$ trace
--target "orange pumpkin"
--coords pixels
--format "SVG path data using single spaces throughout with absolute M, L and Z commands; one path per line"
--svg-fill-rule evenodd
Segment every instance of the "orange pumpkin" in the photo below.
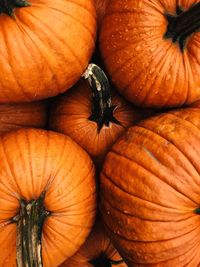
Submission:
M 85 151 L 68 137 L 60 134 L 43 130 L 29 129 L 21 129 L 7 134 L 0 138 L 0 247 L 1 251 L 0 266 L 12 267 L 16 266 L 16 256 L 17 258 L 17 266 L 22 267 L 26 266 L 37 267 L 42 266 L 42 260 L 45 267 L 53 267 L 57 266 L 76 252 L 85 241 L 90 231 L 94 221 L 96 201 L 95 200 L 95 190 L 94 167 L 89 157 Z
M 100 27 L 101 24 L 106 11 L 108 5 L 110 1 L 111 0 L 94 0 L 94 4 L 96 9 L 97 15 L 97 22 Z
M 4 0 L 0 2 L 0 37 L 1 41 L 0 52 L 0 60 L 1 64 L 0 71 L 0 103 L 11 102 L 28 102 L 54 96 L 65 91 L 77 82 L 87 66 L 93 51 L 95 43 L 96 20 L 95 9 L 93 0 L 59 0 L 55 1 L 49 0 Z
M 199 174 L 200 170 L 200 110 L 196 108 L 189 108 L 170 112 L 150 118 L 129 129 L 123 137 L 115 144 L 107 155 L 101 176 L 101 209 L 103 220 L 110 235 L 121 255 L 126 259 L 128 266 L 180 266 L 199 266 L 199 253 L 200 196 L 199 192 L 200 186 Z
M 111 266 L 125 267 L 127 266 L 123 261 L 121 257 L 117 251 L 113 246 L 110 240 L 105 233 L 101 220 L 97 218 L 95 225 L 92 231 L 86 241 L 77 253 L 68 260 L 61 265 L 60 267 L 92 267 L 92 266 L 97 267 L 113 267 Z
M 53 103 L 51 108 L 50 121 L 49 125 L 50 129 L 63 133 L 70 136 L 73 139 L 87 151 L 93 158 L 98 165 L 101 165 L 106 153 L 121 134 L 125 132 L 126 128 L 132 125 L 141 119 L 145 117 L 148 113 L 132 107 L 118 95 L 113 92 L 111 101 L 111 95 L 109 83 L 104 73 L 98 66 L 91 64 L 88 68 L 85 74 L 91 80 L 92 92 L 88 82 L 82 80 L 71 90 L 65 94 L 60 96 Z
M 200 101 L 198 101 L 194 102 L 194 103 L 190 105 L 190 107 L 199 108 L 200 108 Z
M 200 17 L 200 4 L 199 0 L 182 0 L 178 1 L 174 0 L 169 1 L 163 0 L 116 0 L 111 2 L 107 9 L 102 25 L 100 35 L 100 46 L 101 52 L 107 71 L 118 90 L 128 99 L 132 102 L 141 106 L 156 107 L 170 107 L 188 104 L 200 99 L 200 35 L 199 31 Z
M 27 127 L 41 128 L 45 128 L 47 124 L 47 104 L 44 100 L 39 102 L 24 103 L 16 104 L 1 104 L 0 107 L 0 135 L 7 132 L 20 128 Z

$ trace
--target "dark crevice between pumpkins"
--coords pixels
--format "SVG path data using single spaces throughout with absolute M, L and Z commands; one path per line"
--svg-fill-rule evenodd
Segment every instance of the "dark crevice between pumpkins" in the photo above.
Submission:
M 42 256 L 42 242 L 41 244 L 42 228 L 46 217 L 50 215 L 50 212 L 46 211 L 43 204 L 44 200 L 45 193 L 42 193 L 40 197 L 36 200 L 32 200 L 27 202 L 21 198 L 20 203 L 19 213 L 12 219 L 12 223 L 17 223 L 17 242 L 16 246 L 17 250 L 17 266 L 20 267 L 28 266 L 29 267 L 43 267 Z
M 114 111 L 116 107 L 116 106 L 112 104 L 111 95 L 111 90 L 109 82 L 105 74 L 101 68 L 94 64 L 89 64 L 88 68 L 87 69 L 82 76 L 86 79 L 87 79 L 91 87 L 92 91 L 92 102 L 93 104 L 92 109 L 92 113 L 89 117 L 88 119 L 97 123 L 98 127 L 98 132 L 101 132 L 100 131 L 104 125 L 109 127 L 110 122 L 116 123 L 116 124 L 120 125 L 120 123 L 114 116 Z
M 112 267 L 114 265 L 118 265 L 124 262 L 123 260 L 116 261 L 110 260 L 108 259 L 104 253 L 102 253 L 99 255 L 100 256 L 94 259 L 89 262 L 90 263 L 95 267 Z
M 168 39 L 172 39 L 173 44 L 174 43 L 178 43 L 181 50 L 183 52 L 184 50 L 187 38 L 193 34 L 194 33 L 200 31 L 200 2 L 197 3 L 192 5 L 189 9 L 185 10 L 184 10 L 177 6 L 176 15 L 166 14 L 166 17 L 168 21 L 168 25 L 167 30 L 164 36 L 164 38 Z
M 28 1 L 24 0 L 0 0 L 0 14 L 3 13 L 4 13 L 12 17 L 14 17 L 14 9 L 17 8 L 30 6 L 30 3 Z

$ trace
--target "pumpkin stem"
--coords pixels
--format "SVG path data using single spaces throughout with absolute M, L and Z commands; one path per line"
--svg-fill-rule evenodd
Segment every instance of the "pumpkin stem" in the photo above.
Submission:
M 185 45 L 187 37 L 188 37 L 195 32 L 199 31 L 200 29 L 200 2 L 197 3 L 192 5 L 188 10 L 184 11 L 179 8 L 178 10 L 177 8 L 177 15 L 174 15 L 166 14 L 166 17 L 168 21 L 168 25 L 167 30 L 164 36 L 164 38 L 168 39 L 168 38 L 172 39 L 172 42 L 178 42 L 181 50 L 183 52 Z
M 109 82 L 105 74 L 101 68 L 94 64 L 89 64 L 88 68 L 86 70 L 82 76 L 86 79 L 87 79 L 92 89 L 93 97 L 93 102 L 92 113 L 90 117 L 89 116 L 89 120 L 94 121 L 97 123 L 98 127 L 98 132 L 100 131 L 103 126 L 104 125 L 109 126 L 110 122 L 113 122 L 120 125 L 120 122 L 114 117 L 113 113 L 116 106 L 112 104 L 111 95 L 111 90 Z
M 3 13 L 4 13 L 12 17 L 14 17 L 14 8 L 25 7 L 30 6 L 30 3 L 28 1 L 24 0 L 1 0 L 0 3 L 0 14 Z
M 112 265 L 118 265 L 124 262 L 123 260 L 116 261 L 110 260 L 108 259 L 104 253 L 102 253 L 98 256 L 100 257 L 95 258 L 95 259 L 90 261 L 91 264 L 95 267 L 112 267 Z
M 42 246 L 41 241 L 42 229 L 45 218 L 51 213 L 44 209 L 43 202 L 45 194 L 46 193 L 42 193 L 40 197 L 36 200 L 32 200 L 28 202 L 24 200 L 20 200 L 20 210 L 18 215 L 13 218 L 13 222 L 17 222 L 17 267 L 43 267 L 42 258 Z

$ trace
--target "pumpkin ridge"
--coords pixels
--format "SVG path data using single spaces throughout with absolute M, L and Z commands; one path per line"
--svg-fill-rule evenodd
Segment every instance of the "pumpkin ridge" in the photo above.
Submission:
M 29 102 L 32 100 L 29 95 L 29 94 L 22 85 L 21 85 L 19 80 L 17 79 L 16 74 L 14 70 L 12 65 L 9 65 L 10 70 L 12 74 L 12 77 L 14 81 L 17 86 L 17 87 L 21 89 L 21 93 L 24 97 L 25 98 L 29 100 Z M 6 44 L 9 44 L 7 36 L 7 32 L 3 26 L 2 28 L 2 32 L 5 39 L 4 42 L 6 42 Z M 11 59 L 11 57 L 9 51 L 9 47 L 10 46 L 6 45 L 7 49 L 7 55 L 9 59 L 9 62 L 13 61 Z M 11 102 L 10 100 L 10 96 L 8 95 L 6 95 L 6 96 L 9 101 L 7 102 Z M 6 94 L 6 90 L 0 90 L 5 93 L 4 94 L 4 95 Z
M 22 194 L 22 192 L 21 192 L 19 184 L 17 183 L 17 179 L 16 179 L 11 167 L 12 164 L 11 164 L 10 160 L 7 155 L 6 148 L 6 147 L 3 137 L 2 140 L 2 150 L 4 157 L 5 157 L 8 169 L 13 181 L 16 185 L 19 193 L 20 193 L 21 196 Z M 19 196 L 18 198 L 20 198 Z
M 120 232 L 115 232 L 114 234 L 122 239 L 123 239 L 130 242 L 145 243 L 147 244 L 152 243 L 160 243 L 168 241 L 170 241 L 174 240 L 179 239 L 184 236 L 196 231 L 200 228 L 200 226 L 198 226 L 194 229 L 193 229 L 190 231 L 186 233 L 179 236 L 166 239 L 157 240 L 151 241 L 153 240 L 149 241 L 145 240 L 145 241 L 136 240 L 130 239 L 127 237 L 122 236 L 122 235 L 118 233 Z M 113 232 L 113 230 L 109 227 L 105 221 L 106 220 L 103 220 L 105 227 L 111 232 Z M 191 238 L 190 241 L 194 239 L 192 238 Z M 172 259 L 176 258 L 175 256 L 174 258 L 170 258 Z M 198 236 L 197 234 L 196 236 Z M 200 244 L 200 241 L 199 242 Z
M 118 152 L 120 151 L 115 151 L 113 148 L 113 150 L 116 154 L 117 155 L 133 163 L 134 163 L 142 168 L 146 171 L 151 174 L 156 178 L 160 180 L 160 182 L 165 184 L 171 188 L 179 194 L 184 196 L 184 197 L 188 199 L 197 205 L 199 204 L 194 200 L 192 199 L 188 196 L 184 194 L 185 193 L 178 190 L 178 189 L 173 186 L 174 185 L 169 184 L 169 181 L 164 180 L 159 176 L 157 176 L 159 175 L 154 173 L 150 170 L 149 170 L 144 166 L 143 166 L 141 162 L 134 161 L 136 160 L 134 159 L 129 158 L 127 155 L 122 155 Z M 180 152 L 183 154 L 181 151 Z M 186 158 L 187 160 L 187 157 Z M 191 165 L 191 162 L 190 163 Z
M 46 64 L 45 65 L 46 68 L 48 66 L 49 71 L 51 72 L 52 76 L 53 77 L 52 82 L 54 81 L 56 85 L 57 89 L 59 84 L 56 74 L 55 76 L 51 66 L 50 65 L 49 63 L 48 65 L 48 61 L 45 57 L 45 56 L 40 50 L 33 37 L 31 37 L 30 33 L 27 31 L 31 29 L 26 25 L 26 23 L 20 19 L 20 25 L 22 28 L 22 29 L 25 33 L 26 34 L 26 38 L 30 40 L 30 41 L 33 45 L 35 49 L 40 53 L 38 54 L 40 54 L 42 61 L 43 59 Z M 34 38 L 35 36 L 42 44 L 42 40 L 35 32 L 31 31 L 31 34 L 34 34 Z M 34 61 L 35 62 L 34 58 L 32 57 Z M 24 43 L 25 45 L 25 42 Z
M 178 42 L 181 52 L 183 52 L 184 51 L 186 39 L 192 34 L 195 32 L 200 31 L 200 2 L 197 3 L 192 5 L 191 5 L 189 9 L 185 11 L 179 12 L 177 13 L 180 13 L 175 15 L 167 14 L 165 15 L 168 22 L 167 30 L 165 34 L 164 33 L 164 38 L 168 39 L 172 39 L 173 44 L 174 43 Z
M 70 208 L 72 207 L 75 207 L 76 205 L 80 205 L 80 204 L 85 202 L 89 200 L 91 197 L 91 196 L 96 195 L 96 191 L 91 195 L 90 195 L 84 199 L 80 201 L 75 203 L 75 204 L 67 206 L 69 205 L 66 206 Z M 58 211 L 54 212 L 54 214 L 58 212 L 62 212 L 63 206 L 61 210 L 56 210 Z M 77 212 L 76 215 L 80 215 L 80 213 L 78 214 Z M 71 202 L 71 199 L 68 201 Z M 69 203 L 67 202 L 66 202 L 64 203 Z
M 135 215 L 132 213 L 128 212 L 124 212 L 124 210 L 122 209 L 118 208 L 111 203 L 110 200 L 109 200 L 104 197 L 104 199 L 103 201 L 108 203 L 111 208 L 116 211 L 124 215 L 125 216 L 133 216 L 141 220 L 145 220 L 151 222 L 163 222 L 163 220 L 161 220 L 155 219 L 155 218 L 151 220 L 151 219 L 136 215 Z M 166 212 L 174 212 L 178 213 L 179 210 L 177 208 L 169 207 L 162 205 L 162 206 L 157 203 L 149 201 L 150 200 L 142 199 L 138 199 L 140 198 L 134 195 L 130 195 L 134 198 L 138 198 L 137 199 L 141 200 L 141 202 L 146 202 L 151 205 L 157 207 L 155 206 L 160 207 L 166 209 Z M 191 215 L 183 219 L 175 220 L 165 220 L 165 222 L 174 222 L 174 223 L 186 221 L 191 219 L 192 218 L 196 215 L 195 212 L 198 208 L 194 210 L 191 209 L 190 211 L 186 211 L 184 212 L 189 214 Z M 128 193 L 124 192 L 124 193 L 129 195 Z M 123 191 L 122 189 L 121 191 Z
M 147 130 L 151 131 L 156 134 L 170 142 L 175 148 L 181 152 L 181 153 L 187 160 L 190 164 L 196 171 L 198 175 L 200 174 L 197 168 L 191 160 L 185 153 L 181 148 L 176 146 L 176 141 L 178 140 L 171 140 L 173 139 L 168 140 L 164 135 L 159 132 L 158 134 L 158 132 L 154 132 L 154 131 L 145 126 L 141 123 L 139 126 L 142 128 L 146 129 Z M 179 121 L 182 121 L 182 125 L 185 120 L 186 124 L 189 124 L 189 122 L 188 121 L 183 119 L 180 117 L 173 116 L 178 119 L 179 117 Z M 192 148 L 196 151 L 197 151 L 193 145 Z M 193 137 L 197 138 L 197 136 L 193 134 Z M 198 127 L 194 127 L 194 128 L 199 130 L 199 128 Z M 191 143 L 186 143 L 190 145 L 191 148 Z M 174 113 L 168 113 L 171 115 Z M 192 124 L 190 124 L 190 126 L 194 125 Z M 180 123 L 178 126 L 180 127 Z
M 199 130 L 200 128 L 192 122 L 191 121 L 186 119 L 187 118 L 177 116 L 175 112 L 169 111 L 168 110 L 168 114 L 170 114 L 179 119 L 183 120 L 187 123 L 191 123 L 189 124 L 195 127 L 195 128 Z M 196 108 L 191 108 L 194 109 Z
M 198 173 L 199 175 L 199 173 L 195 166 L 193 166 L 192 162 L 190 160 L 180 149 L 176 147 L 173 141 L 167 139 L 162 135 L 160 133 L 154 132 L 155 131 L 149 129 L 144 126 L 144 125 L 141 124 L 138 126 L 153 133 L 169 142 L 170 142 L 171 145 L 185 157 L 190 164 L 196 171 Z
M 55 32 L 50 28 L 48 24 L 43 21 L 45 20 L 39 20 L 37 16 L 36 16 L 32 13 L 27 11 L 29 14 L 31 16 L 36 20 L 40 22 L 40 24 L 42 24 L 47 30 L 51 32 L 52 36 L 54 36 L 55 37 L 56 35 L 56 39 L 60 42 L 69 50 L 72 55 L 77 61 L 79 64 L 79 68 L 80 66 L 82 70 L 83 69 L 83 65 L 78 56 L 74 53 L 72 49 L 67 42 L 66 42 L 57 35 L 57 32 Z
M 80 25 L 91 34 L 91 37 L 93 37 L 92 40 L 94 42 L 95 33 L 92 33 L 88 27 L 86 27 L 86 25 L 81 22 L 78 18 L 79 17 L 75 17 L 68 13 L 63 11 L 63 13 L 61 10 L 57 9 L 54 7 L 52 7 L 48 6 L 48 8 L 56 11 L 61 13 L 62 14 L 67 16 L 71 18 L 71 19 L 79 22 L 79 26 Z
M 80 3 L 76 2 L 72 1 L 73 0 L 68 0 L 68 2 L 80 7 L 83 8 L 83 9 L 89 11 L 87 12 L 91 14 L 90 15 L 94 16 L 92 17 L 96 19 L 96 16 L 93 15 L 93 13 L 91 13 L 91 10 L 87 9 L 85 5 L 83 5 L 79 2 Z
M 162 61 L 158 61 L 157 64 L 156 66 L 155 64 L 155 69 L 157 69 L 158 73 L 163 73 L 163 71 L 162 71 L 165 65 L 165 63 L 168 68 L 169 71 L 170 67 L 167 61 L 167 57 L 168 59 L 170 52 L 171 54 L 171 49 L 172 45 L 168 46 L 165 52 L 163 58 L 162 56 Z M 162 77 L 162 80 L 161 80 L 159 75 L 156 75 L 154 80 L 153 78 L 153 83 L 149 84 L 149 86 L 148 91 L 145 90 L 146 95 L 145 96 L 141 102 L 141 104 L 146 102 L 149 96 L 153 97 L 152 96 L 152 89 L 155 84 L 159 78 L 159 83 L 162 84 L 164 80 L 165 82 L 166 77 L 165 72 Z M 169 102 L 171 97 L 174 93 L 175 88 L 176 90 L 176 77 L 174 77 L 174 85 L 172 90 L 171 91 L 171 95 L 169 94 L 168 98 L 164 99 L 167 101 L 164 103 L 168 103 L 168 100 Z M 141 89 L 138 95 L 142 92 L 143 89 L 141 87 Z M 162 51 L 163 49 L 161 48 L 160 50 Z M 158 53 L 160 52 L 159 50 Z M 160 86 L 159 87 L 160 89 Z
M 136 195 L 132 195 L 134 194 L 127 191 L 123 188 L 119 188 L 119 186 L 111 180 L 110 179 L 108 176 L 103 173 L 104 177 L 105 175 L 104 179 L 105 178 L 111 182 L 112 184 L 113 185 L 117 187 L 117 189 L 131 196 L 135 196 L 134 197 L 139 199 L 140 198 Z M 146 199 L 144 199 L 142 200 L 148 203 L 153 204 L 154 204 L 158 206 L 172 209 L 171 207 L 160 205 L 159 204 Z M 167 185 L 171 187 L 169 184 L 165 183 Z M 126 158 L 126 159 L 130 161 L 130 159 Z M 197 203 L 193 203 L 197 205 L 199 204 Z M 106 201 L 110 203 L 107 199 Z M 181 193 L 179 192 L 177 191 L 177 193 Z M 192 202 L 194 202 L 193 199 Z M 160 180 L 159 177 L 158 179 Z M 188 198 L 187 195 L 186 197 Z M 176 210 L 175 208 L 174 210 Z
M 154 226 L 158 224 L 156 223 L 161 223 L 166 225 L 169 223 L 175 225 L 185 224 L 191 226 L 190 229 L 185 228 L 183 229 L 178 233 L 174 233 L 173 236 L 165 238 L 160 238 L 156 240 L 157 241 L 161 241 L 174 239 L 175 238 L 179 238 L 192 232 L 199 228 L 199 225 L 196 226 L 196 222 L 198 221 L 199 223 L 199 218 L 197 221 L 197 216 L 199 216 L 192 211 L 191 212 L 191 216 L 185 219 L 177 220 L 178 221 L 169 220 L 171 221 L 156 220 L 152 220 L 147 217 L 146 219 L 145 217 L 143 218 L 140 217 L 136 214 L 128 215 L 116 208 L 111 205 L 111 209 L 109 209 L 111 216 L 114 217 L 114 218 L 119 216 L 125 219 L 126 218 L 134 219 L 134 220 L 138 221 L 137 225 L 144 223 L 146 227 L 147 224 L 155 225 Z M 155 242 L 155 241 L 155 240 L 147 241 L 143 240 L 143 241 L 148 242 Z M 116 224 L 111 225 L 115 228 L 116 226 Z M 129 227 L 129 232 L 133 230 L 130 229 Z M 137 228 L 136 226 L 136 230 L 139 230 Z M 139 233 L 136 231 L 137 235 Z M 124 233 L 125 235 L 127 234 L 125 233 Z M 120 235 L 123 236 L 123 234 Z

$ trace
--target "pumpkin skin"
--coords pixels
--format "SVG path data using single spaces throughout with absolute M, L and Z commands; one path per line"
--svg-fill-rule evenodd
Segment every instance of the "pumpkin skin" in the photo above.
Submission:
M 194 103 L 189 106 L 195 108 L 200 108 L 200 101 L 198 101 L 194 102 Z
M 90 262 L 92 261 L 100 257 L 101 257 L 102 253 L 106 258 L 117 263 L 115 264 L 110 266 L 127 267 L 127 266 L 124 262 L 116 264 L 123 259 L 121 257 L 115 248 L 113 246 L 110 240 L 107 235 L 106 235 L 100 219 L 98 218 L 93 229 L 90 234 L 86 241 L 77 253 L 70 258 L 70 259 L 63 263 L 60 267 L 92 267 L 96 265 Z M 100 267 L 105 267 L 105 265 L 97 265 Z
M 175 15 L 178 7 L 187 10 L 194 4 L 200 2 L 191 0 L 170 1 L 160 0 L 117 0 L 111 2 L 107 9 L 102 25 L 100 35 L 100 48 L 103 60 L 105 64 L 107 72 L 113 83 L 121 93 L 130 101 L 137 105 L 160 108 L 161 107 L 171 107 L 180 106 L 184 104 L 190 104 L 200 99 L 200 32 L 193 33 L 186 41 L 185 47 L 182 52 L 177 41 L 174 44 L 171 39 L 164 38 L 168 25 L 166 14 Z
M 52 103 L 50 115 L 49 126 L 50 129 L 63 133 L 69 136 L 90 154 L 97 165 L 101 167 L 102 163 L 107 152 L 122 133 L 123 134 L 126 129 L 143 118 L 148 115 L 148 111 L 144 112 L 136 108 L 134 108 L 118 95 L 113 92 L 112 95 L 112 102 L 116 107 L 113 113 L 114 117 L 122 124 L 120 125 L 110 121 L 109 126 L 104 125 L 99 132 L 97 123 L 89 119 L 92 112 L 92 92 L 88 82 L 82 79 L 75 85 L 73 89 L 60 96 Z M 150 110 L 149 114 L 151 114 Z
M 199 177 L 200 167 L 199 163 L 200 157 L 200 110 L 196 108 L 181 109 L 150 118 L 129 129 L 123 137 L 115 144 L 107 155 L 101 175 L 101 202 L 100 207 L 104 223 L 108 232 L 116 247 L 129 266 L 199 266 L 198 249 L 199 244 L 200 204 L 199 188 L 200 184 Z
M 43 101 L 39 101 L 41 102 L 22 103 L 16 104 L 1 104 L 0 107 L 0 135 L 1 135 L 12 130 L 16 130 L 16 129 L 28 127 L 39 128 L 45 128 L 47 125 L 47 102 Z
M 15 19 L 5 14 L 0 14 L 0 22 L 1 26 L 0 35 L 1 42 L 0 53 L 1 68 L 0 69 L 0 103 L 23 102 L 29 102 L 53 96 L 65 91 L 77 82 L 87 66 L 93 51 L 95 43 L 96 19 L 95 8 L 92 0 L 59 0 L 55 1 L 49 0 L 29 0 L 30 6 L 14 9 L 14 13 Z
M 110 1 L 111 0 L 94 0 L 94 4 L 96 9 L 97 15 L 97 23 L 100 28 L 100 26 L 101 24 L 106 11 L 108 5 Z
M 44 222 L 42 233 L 42 251 L 44 267 L 54 267 L 59 265 L 66 259 L 74 254 L 84 242 L 92 227 L 94 219 L 96 202 L 95 197 L 95 190 L 94 167 L 91 160 L 85 151 L 67 136 L 45 130 L 21 129 L 7 134 L 0 138 L 0 160 L 1 164 L 0 173 L 0 233 L 0 246 L 1 250 L 0 265 L 8 267 L 16 266 L 16 225 L 13 223 L 9 223 L 11 218 L 16 215 L 19 209 L 19 199 L 29 200 L 38 198 L 42 191 L 46 190 L 44 202 L 45 209 L 52 212 Z

